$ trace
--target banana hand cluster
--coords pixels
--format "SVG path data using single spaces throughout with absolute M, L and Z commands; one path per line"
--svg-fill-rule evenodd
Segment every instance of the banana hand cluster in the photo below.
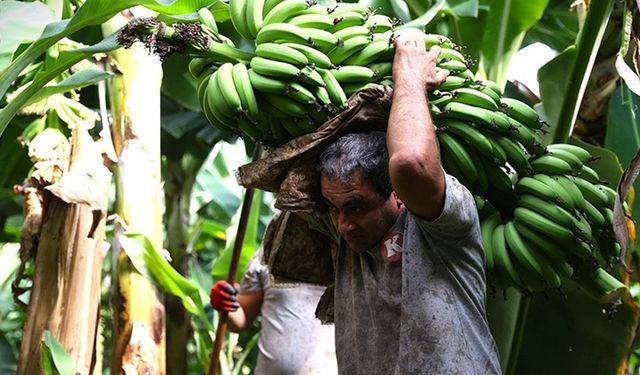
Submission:
M 514 185 L 515 199 L 507 210 L 485 209 L 481 225 L 488 274 L 498 288 L 515 287 L 525 292 L 541 292 L 547 289 L 560 287 L 563 279 L 574 279 L 584 290 L 601 302 L 612 302 L 628 291 L 624 285 L 602 268 L 619 259 L 620 245 L 616 242 L 613 232 L 613 208 L 617 192 L 601 182 L 598 174 L 585 164 L 595 159 L 584 148 L 567 144 L 552 144 L 547 147 L 547 154 L 529 157 L 530 174 L 519 177 Z
M 321 124 L 345 108 L 349 97 L 372 84 L 392 85 L 391 76 L 395 31 L 398 21 L 375 12 L 367 6 L 353 3 L 340 3 L 327 7 L 304 0 L 230 0 L 229 7 L 231 20 L 237 32 L 246 39 L 255 41 L 255 53 L 250 57 L 238 55 L 238 48 L 224 48 L 233 44 L 220 35 L 209 10 L 200 10 L 200 23 L 206 31 L 225 43 L 213 43 L 217 54 L 211 58 L 200 57 L 192 59 L 189 72 L 198 80 L 198 96 L 205 115 L 213 125 L 223 130 L 246 136 L 270 146 L 277 146 L 299 136 L 312 132 Z M 429 48 L 435 45 L 442 46 L 442 53 L 437 63 L 440 68 L 452 71 L 450 81 L 460 77 L 465 84 L 472 81 L 473 75 L 468 69 L 466 59 L 445 36 L 424 34 L 425 46 Z M 455 95 L 461 103 L 475 103 L 469 88 L 463 88 Z M 498 111 L 499 98 L 489 110 Z M 433 106 L 434 111 L 441 108 Z

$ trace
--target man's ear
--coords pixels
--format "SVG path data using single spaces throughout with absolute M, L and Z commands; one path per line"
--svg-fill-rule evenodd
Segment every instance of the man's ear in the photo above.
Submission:
M 404 206 L 403 205 L 403 203 L 397 195 L 395 191 L 392 192 L 392 197 L 393 197 L 398 207 Z

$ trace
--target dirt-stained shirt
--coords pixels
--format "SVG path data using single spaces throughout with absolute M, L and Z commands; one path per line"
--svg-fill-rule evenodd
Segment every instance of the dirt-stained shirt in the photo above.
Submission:
M 334 325 L 322 325 L 315 315 L 315 310 L 319 300 L 327 287 L 319 285 L 300 283 L 272 286 L 267 266 L 260 262 L 262 250 L 258 250 L 250 262 L 240 287 L 240 293 L 263 292 L 263 303 L 260 311 L 262 318 L 261 333 L 258 344 L 259 354 L 254 374 L 259 375 L 328 375 L 337 374 L 337 369 L 334 340 Z
M 385 375 L 433 374 L 464 375 L 499 374 L 500 370 L 496 346 L 488 327 L 485 310 L 486 288 L 483 253 L 476 207 L 470 192 L 453 177 L 447 175 L 444 210 L 434 221 L 423 220 L 405 209 L 377 247 L 365 252 L 357 253 L 343 246 L 339 249 L 336 265 L 335 304 L 336 347 L 340 374 Z

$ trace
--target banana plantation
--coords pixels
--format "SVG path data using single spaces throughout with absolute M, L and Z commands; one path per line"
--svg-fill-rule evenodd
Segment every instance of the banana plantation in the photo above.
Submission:
M 393 90 L 394 39 L 405 32 L 420 33 L 427 49 L 441 48 L 436 67 L 450 72 L 440 87 L 420 94 L 427 95 L 444 169 L 473 193 L 480 219 L 487 279 L 487 315 L 504 374 L 640 374 L 640 264 L 635 228 L 640 215 L 636 178 L 640 170 L 640 2 L 632 0 L 316 0 L 1 0 L 0 5 L 0 374 L 251 374 L 256 366 L 261 319 L 239 335 L 226 330 L 226 317 L 209 306 L 209 290 L 217 280 L 240 281 L 274 214 L 288 207 L 280 193 L 290 181 L 297 159 L 284 159 L 285 152 L 311 144 L 315 136 L 349 117 L 354 99 L 369 103 L 374 114 L 377 95 Z M 261 178 L 250 175 L 263 160 L 271 160 Z

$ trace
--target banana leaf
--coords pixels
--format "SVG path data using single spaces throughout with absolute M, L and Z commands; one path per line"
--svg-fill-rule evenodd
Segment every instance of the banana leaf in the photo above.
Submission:
M 575 44 L 575 58 L 569 69 L 565 79 L 568 83 L 566 90 L 562 94 L 562 104 L 558 118 L 549 117 L 552 127 L 554 143 L 563 142 L 568 138 L 571 133 L 586 86 L 612 10 L 613 0 L 592 1 L 586 17 L 585 23 L 581 30 Z M 543 103 L 549 103 L 549 98 L 542 96 Z
M 66 375 L 75 373 L 75 369 L 71 358 L 62 345 L 51 333 L 50 331 L 46 330 L 44 336 L 42 355 L 42 367 L 46 375 Z
M 640 119 L 637 114 L 637 109 L 640 104 L 640 97 L 632 92 L 623 81 L 611 97 L 609 105 L 607 132 L 605 140 L 605 147 L 615 151 L 623 168 L 627 167 L 637 152 L 640 148 Z M 636 223 L 640 223 L 640 200 L 635 199 L 632 208 L 632 215 Z M 640 182 L 636 181 L 634 185 L 635 192 L 639 192 Z
M 54 14 L 47 5 L 39 2 L 28 3 L 9 0 L 0 2 L 0 15 L 2 15 L 2 21 L 0 24 L 0 34 L 2 37 L 0 40 L 0 71 L 6 67 L 11 61 L 14 54 L 21 44 L 29 43 L 37 39 L 44 29 L 46 25 L 55 20 Z
M 63 38 L 68 37 L 86 27 L 102 24 L 121 11 L 136 6 L 141 5 L 161 13 L 172 14 L 194 13 L 199 9 L 212 3 L 208 0 L 191 0 L 187 1 L 165 0 L 123 0 L 119 1 L 105 0 L 87 0 L 78 10 L 71 19 L 61 21 L 48 24 L 39 38 L 5 68 L 0 73 L 0 98 L 4 98 L 8 89 L 23 69 L 40 57 L 46 50 Z M 29 96 L 34 95 L 37 91 L 67 68 L 96 52 L 85 52 L 69 55 L 57 62 L 56 66 L 46 70 L 38 81 L 29 86 L 23 93 L 27 98 L 18 96 L 6 107 L 0 110 L 0 137 L 10 120 L 26 101 Z
M 637 326 L 638 310 L 629 300 L 617 306 L 599 304 L 568 280 L 563 288 L 565 296 L 557 292 L 548 293 L 546 297 L 541 295 L 534 297 L 530 302 L 518 358 L 510 374 L 526 375 L 537 374 L 622 374 L 623 364 L 632 346 Z
M 520 47 L 526 31 L 532 27 L 542 16 L 550 0 L 531 0 L 525 1 L 503 0 L 489 0 L 490 9 L 488 14 L 483 36 L 481 68 L 488 73 L 488 78 L 504 87 L 509 64 L 513 55 Z

